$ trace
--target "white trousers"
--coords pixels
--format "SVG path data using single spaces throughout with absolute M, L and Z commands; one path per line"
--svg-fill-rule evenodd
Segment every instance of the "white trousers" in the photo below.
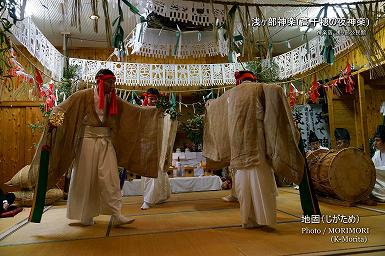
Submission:
M 235 185 L 235 172 L 236 172 L 235 170 L 231 170 L 230 173 L 231 173 L 232 185 L 230 192 L 230 195 L 235 198 L 237 198 L 237 195 Z
M 142 177 L 144 202 L 151 204 L 155 204 L 163 202 L 169 198 L 171 193 L 170 184 L 169 177 L 168 179 L 168 174 L 162 171 L 158 171 L 158 177 L 154 178 Z
M 385 167 L 377 167 L 376 170 L 376 181 L 374 187 L 372 191 L 372 195 L 376 198 L 376 200 L 381 202 L 385 202 Z
M 68 219 L 74 219 L 83 221 L 101 214 L 112 215 L 120 215 L 121 207 L 121 196 L 116 155 L 110 136 L 110 129 L 105 127 L 92 127 L 86 126 L 79 150 L 75 160 L 71 178 L 68 200 L 67 215 Z
M 277 189 L 272 168 L 266 164 L 259 165 L 261 166 L 250 168 L 237 170 L 235 177 L 235 185 L 236 191 L 240 205 L 240 212 L 242 225 L 249 227 L 260 225 L 265 225 L 274 226 L 276 223 L 276 203 Z

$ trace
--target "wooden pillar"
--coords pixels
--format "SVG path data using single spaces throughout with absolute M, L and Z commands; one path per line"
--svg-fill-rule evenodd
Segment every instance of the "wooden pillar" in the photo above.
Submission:
M 335 122 L 334 116 L 333 99 L 333 92 L 332 88 L 330 88 L 326 90 L 327 96 L 328 110 L 329 124 L 329 128 L 331 143 L 331 148 L 335 148 L 335 140 L 334 136 Z
M 69 61 L 67 48 L 68 42 L 68 38 L 70 34 L 69 32 L 61 32 L 61 33 L 63 36 L 63 47 L 64 63 L 64 67 L 63 67 L 65 71 L 67 69 L 69 65 Z
M 365 153 L 370 154 L 370 152 L 368 142 L 368 138 L 367 117 L 366 105 L 365 90 L 365 84 L 364 79 L 361 74 L 357 74 L 358 82 L 359 103 L 360 122 L 361 122 L 360 126 L 361 130 L 362 148 L 363 148 Z

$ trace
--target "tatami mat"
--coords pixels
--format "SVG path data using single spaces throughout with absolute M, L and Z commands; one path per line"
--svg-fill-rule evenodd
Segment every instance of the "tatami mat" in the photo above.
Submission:
M 52 208 L 43 214 L 41 223 L 28 223 L 24 226 L 6 238 L 0 241 L 0 245 L 29 243 L 38 242 L 69 240 L 73 240 L 83 238 L 105 237 L 106 233 L 106 227 L 109 223 L 110 217 L 101 215 L 96 218 L 95 219 L 96 224 L 92 226 L 84 226 L 75 220 L 70 220 L 66 218 L 66 209 L 56 209 Z
M 299 222 L 302 212 L 299 199 L 298 191 L 291 188 L 281 188 L 277 201 L 277 219 L 278 223 L 275 230 L 265 229 L 241 229 L 240 224 L 239 203 L 227 203 L 220 199 L 230 191 L 220 191 L 173 194 L 169 201 L 144 211 L 140 209 L 143 198 L 139 196 L 123 198 L 122 214 L 132 216 L 137 220 L 133 224 L 118 228 L 110 228 L 110 216 L 100 216 L 95 219 L 96 225 L 86 227 L 66 218 L 66 206 L 62 202 L 50 208 L 43 216 L 42 224 L 28 223 L 12 233 L 0 242 L 0 255 L 66 255 L 168 255 L 190 255 L 194 256 L 203 255 L 240 255 L 244 256 L 259 255 L 343 255 L 371 253 L 370 256 L 379 253 L 385 253 L 385 215 L 378 210 L 383 206 L 372 208 L 348 207 L 320 203 L 322 213 L 329 215 L 360 215 L 360 222 L 354 225 L 342 224 L 306 224 Z M 332 243 L 328 228 L 334 227 L 362 227 L 369 228 L 370 233 L 366 235 L 367 243 Z M 0 219 L 0 227 L 4 230 L 23 220 L 29 214 L 30 210 L 26 209 L 14 218 Z M 325 234 L 309 234 L 301 230 L 306 227 L 312 229 L 326 230 Z
M 15 216 L 10 218 L 4 218 L 0 219 L 0 233 L 2 233 L 4 232 L 11 227 L 19 223 L 29 217 L 30 208 L 24 208 L 23 211 L 22 211 Z

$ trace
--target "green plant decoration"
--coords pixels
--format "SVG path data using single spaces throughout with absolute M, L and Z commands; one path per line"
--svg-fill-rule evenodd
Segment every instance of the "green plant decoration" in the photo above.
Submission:
M 194 114 L 192 118 L 187 120 L 186 122 L 181 125 L 182 130 L 186 133 L 187 138 L 189 139 L 197 146 L 203 143 L 203 139 L 204 119 L 204 115 Z
M 74 80 L 78 79 L 78 65 L 68 65 L 68 66 L 63 72 L 63 77 L 60 85 L 58 87 L 57 85 L 58 93 L 58 97 L 57 101 L 59 105 L 64 99 L 65 96 L 67 98 L 72 94 L 73 90 L 73 84 Z
M 199 89 L 201 90 L 192 93 L 192 96 L 196 99 L 198 104 L 195 104 L 194 109 L 195 107 L 195 111 L 194 114 L 201 115 L 203 115 L 205 112 L 205 100 L 217 98 L 218 97 L 217 88 L 218 87 L 210 86 L 200 86 Z M 210 91 L 205 89 L 210 89 L 211 87 L 211 92 L 208 92 Z
M 175 97 L 172 96 L 170 100 L 167 96 L 165 96 L 161 95 L 158 100 L 156 106 L 159 109 L 165 114 L 169 114 L 171 119 L 174 120 L 175 120 L 181 115 L 180 113 L 176 111 L 176 102 Z
M 253 61 L 247 62 L 246 66 L 247 70 L 251 71 L 256 75 L 258 82 L 265 82 L 263 83 L 275 82 L 279 80 L 279 75 L 278 77 L 279 71 L 279 66 L 273 61 L 269 61 L 268 60 L 266 64 L 263 64 L 261 59 L 258 59 Z

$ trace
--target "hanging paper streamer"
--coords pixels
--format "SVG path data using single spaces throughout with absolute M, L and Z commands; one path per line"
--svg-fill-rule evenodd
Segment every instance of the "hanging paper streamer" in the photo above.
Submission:
M 124 20 L 123 16 L 123 12 L 121 6 L 121 0 L 118 0 L 118 6 L 119 16 L 113 21 L 112 26 L 116 25 L 117 23 L 116 28 L 113 36 L 112 43 L 113 47 L 114 47 L 116 52 L 119 59 L 119 60 L 123 58 L 125 54 L 124 42 L 124 30 L 121 24 Z M 131 12 L 140 16 L 141 26 L 138 36 L 138 40 L 137 42 L 140 42 L 140 36 L 142 35 L 143 31 L 143 23 L 145 23 L 146 17 L 142 16 L 139 11 L 139 9 L 126 0 L 122 0 L 125 5 L 127 5 Z M 139 45 L 141 44 L 139 43 L 137 44 Z M 137 45 L 136 48 L 138 47 Z
M 335 40 L 333 36 L 333 35 L 336 31 L 328 26 L 323 26 L 322 29 L 322 36 L 323 34 L 325 38 L 324 41 L 324 45 L 321 52 L 321 55 L 323 55 L 324 61 L 329 64 L 333 64 L 334 62 L 334 54 Z M 317 17 L 317 21 L 323 9 L 324 12 L 324 20 L 325 18 L 326 20 L 327 16 L 328 5 L 325 5 L 321 10 Z
M 34 79 L 30 74 L 26 73 L 23 67 L 16 59 L 16 54 L 13 48 L 10 48 L 10 56 L 11 56 L 8 61 L 11 67 L 9 71 L 9 75 L 12 76 L 17 77 L 19 81 L 20 80 L 24 81 L 30 84 L 33 84 L 34 80 Z
M 228 57 L 228 61 L 231 63 L 237 63 L 237 56 L 235 51 L 231 51 L 230 53 L 229 51 Z
M 289 102 L 290 107 L 293 108 L 296 102 L 296 99 L 298 95 L 298 91 L 296 87 L 295 87 L 293 83 L 290 83 L 289 96 L 290 101 Z
M 314 74 L 311 87 L 310 88 L 309 95 L 313 103 L 316 103 L 318 98 L 319 98 L 320 94 L 319 94 L 318 90 L 320 86 L 320 85 L 317 81 L 317 79 L 316 74 Z
M 55 98 L 56 96 L 55 102 L 55 106 L 59 105 L 57 104 L 57 100 L 59 95 L 58 94 L 58 89 L 55 89 Z
M 144 38 L 144 34 L 147 28 L 147 22 L 143 22 L 136 25 L 135 32 L 134 31 L 133 36 L 130 40 L 126 46 L 132 48 L 131 54 L 137 53 L 140 52 L 140 51 L 142 47 Z
M 222 57 L 228 54 L 229 50 L 228 51 L 228 46 L 225 34 L 226 34 L 226 30 L 223 28 L 221 28 L 217 30 L 218 44 L 219 52 Z
M 221 54 L 223 56 L 227 55 L 227 49 L 226 40 L 222 37 L 218 42 L 214 33 L 210 31 L 202 31 L 201 34 L 200 41 L 198 41 L 198 37 L 196 32 L 193 33 L 188 31 L 184 32 L 182 30 L 180 40 L 176 40 L 176 31 L 163 30 L 160 37 L 159 35 L 160 29 L 148 28 L 145 22 L 141 24 L 137 24 L 137 28 L 134 29 L 130 37 L 125 40 L 125 45 L 132 48 L 132 53 L 145 56 L 160 58 L 165 58 L 168 56 L 178 57 L 174 53 L 176 49 L 180 48 L 180 52 L 179 57 L 195 57 L 212 56 Z M 176 44 L 180 41 L 180 47 L 175 48 Z M 141 25 L 144 28 L 142 34 L 140 31 Z
M 41 97 L 45 96 L 45 94 L 42 89 L 43 81 L 43 80 L 38 69 L 36 67 L 35 69 L 35 79 L 37 86 L 38 91 Z
M 268 51 L 266 59 L 271 60 L 272 60 L 272 56 L 273 48 L 272 40 L 270 38 L 268 46 Z
M 179 112 L 182 112 L 182 97 L 180 93 L 179 96 Z
M 170 105 L 170 107 L 172 110 L 176 110 L 176 94 L 174 93 L 170 93 L 169 101 Z
M 139 16 L 143 17 L 140 13 L 138 8 L 136 7 L 126 0 L 122 0 L 123 2 L 124 3 L 129 7 L 130 11 L 134 13 L 134 14 L 141 15 Z
M 135 101 L 136 93 L 134 90 L 131 94 L 131 98 L 130 103 L 136 105 L 136 99 Z
M 329 64 L 333 64 L 334 62 L 334 53 L 335 41 L 333 35 L 333 33 L 336 31 L 328 27 L 324 27 L 322 28 L 322 32 L 325 36 L 324 43 L 323 49 L 322 47 L 321 55 L 323 55 L 323 58 L 325 62 Z
M 180 57 L 181 55 L 181 42 L 182 40 L 181 31 L 178 25 L 177 26 L 178 31 L 176 31 L 176 44 L 174 50 L 174 56 Z
M 206 101 L 206 99 L 211 98 L 209 97 L 213 98 L 213 94 L 212 96 L 213 92 L 211 89 L 211 91 L 208 95 L 204 96 L 203 95 L 203 100 Z
M 122 1 L 118 0 L 118 6 L 119 16 L 112 22 L 112 26 L 115 26 L 117 23 L 115 31 L 113 35 L 112 41 L 112 45 L 117 51 L 124 50 L 123 44 L 124 36 L 124 30 L 121 24 L 123 21 L 123 12 L 121 6 L 121 2 Z
M 54 106 L 55 105 L 56 97 L 54 93 L 54 84 L 52 80 L 49 84 L 43 84 L 42 89 L 40 93 L 42 94 L 46 97 L 45 104 L 45 111 L 47 112 L 51 110 Z
M 124 98 L 122 98 L 126 101 L 128 101 L 128 99 L 131 93 L 130 91 L 126 91 L 124 94 Z
M 349 94 L 353 94 L 354 88 L 354 82 L 351 76 L 351 66 L 348 62 L 346 67 L 342 72 L 342 74 L 343 80 L 345 84 L 345 92 Z
M 383 102 L 382 103 L 380 108 L 380 112 L 385 118 L 385 101 Z

